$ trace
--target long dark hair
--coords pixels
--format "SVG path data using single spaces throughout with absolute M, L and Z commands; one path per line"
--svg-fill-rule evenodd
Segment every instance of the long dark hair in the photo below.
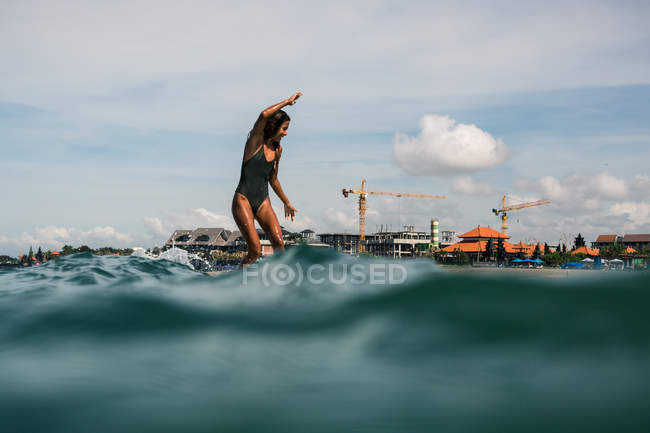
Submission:
M 284 110 L 279 110 L 272 115 L 269 119 L 267 119 L 263 134 L 264 140 L 265 141 L 274 136 L 283 123 L 291 120 L 289 116 Z

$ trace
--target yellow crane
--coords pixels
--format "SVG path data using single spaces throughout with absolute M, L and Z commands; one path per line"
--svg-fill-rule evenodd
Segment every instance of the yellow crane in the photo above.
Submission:
M 506 196 L 503 196 L 502 201 L 502 209 L 492 209 L 493 213 L 498 216 L 501 212 L 502 228 L 502 233 L 507 234 L 508 225 L 507 224 L 507 212 L 540 205 L 548 204 L 552 201 L 546 199 L 537 201 L 507 206 L 506 203 Z
M 366 180 L 363 178 L 361 185 L 361 189 L 358 190 L 354 189 L 342 189 L 343 196 L 347 198 L 351 194 L 359 194 L 359 228 L 360 236 L 359 251 L 362 252 L 364 251 L 361 241 L 365 240 L 365 218 L 367 207 L 366 205 L 367 195 L 376 195 L 415 198 L 445 199 L 446 196 L 405 193 L 399 193 L 379 191 L 369 191 L 365 189 Z

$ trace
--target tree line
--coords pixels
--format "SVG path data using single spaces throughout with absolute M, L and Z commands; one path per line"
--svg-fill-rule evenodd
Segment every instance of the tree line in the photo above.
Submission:
M 70 245 L 64 245 L 57 254 L 53 251 L 49 250 L 45 251 L 39 246 L 35 254 L 31 245 L 28 252 L 16 258 L 6 255 L 0 256 L 0 264 L 16 265 L 23 266 L 31 266 L 37 263 L 41 264 L 59 257 L 80 253 L 88 252 L 97 255 L 113 255 L 128 256 L 132 254 L 133 250 L 129 248 L 121 249 L 106 246 L 94 249 L 84 245 L 78 247 L 74 247 Z

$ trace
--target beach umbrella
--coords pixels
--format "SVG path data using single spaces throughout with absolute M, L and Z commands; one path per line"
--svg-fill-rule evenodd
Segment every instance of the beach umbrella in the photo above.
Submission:
M 517 258 L 513 260 L 512 259 L 512 263 L 521 263 L 525 261 Z
M 543 260 L 542 260 L 538 258 L 533 260 L 530 262 L 537 263 L 543 263 Z
M 594 260 L 590 258 L 586 257 L 588 258 L 583 259 L 582 262 L 586 263 L 590 263 L 594 262 Z
M 584 268 L 585 266 L 585 264 L 584 263 L 576 262 L 568 262 L 570 263 L 566 263 L 561 266 L 562 269 L 571 268 Z
M 613 259 L 608 261 L 610 262 L 608 263 L 623 263 L 623 261 L 619 259 Z

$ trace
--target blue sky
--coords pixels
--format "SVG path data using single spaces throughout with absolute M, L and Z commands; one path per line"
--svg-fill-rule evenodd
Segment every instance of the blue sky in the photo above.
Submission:
M 479 224 L 498 227 L 499 222 L 490 211 L 504 193 L 516 200 L 552 199 L 553 204 L 513 214 L 510 233 L 514 240 L 535 240 L 553 242 L 582 233 L 590 242 L 600 233 L 649 233 L 650 225 L 650 34 L 646 31 L 650 8 L 645 2 L 594 2 L 569 6 L 564 1 L 534 5 L 509 2 L 449 4 L 433 2 L 331 2 L 327 3 L 244 2 L 236 6 L 211 2 L 132 2 L 104 4 L 8 1 L 0 5 L 0 154 L 0 204 L 0 253 L 15 254 L 33 247 L 60 248 L 63 243 L 147 247 L 164 242 L 173 229 L 206 226 L 234 226 L 229 210 L 240 167 L 245 137 L 260 110 L 300 89 L 305 96 L 289 110 L 293 120 L 285 144 L 279 180 L 299 212 L 296 222 L 283 224 L 291 230 L 356 231 L 356 200 L 342 198 L 340 189 L 358 186 L 364 177 L 371 189 L 447 195 L 445 201 L 370 198 L 368 226 L 411 224 L 425 230 L 431 217 L 441 218 L 441 228 L 464 232 Z M 449 129 L 420 128 L 446 116 L 453 123 Z M 493 144 L 502 142 L 504 154 L 489 153 Z M 471 170 L 458 165 L 460 161 L 476 161 Z M 280 211 L 280 201 L 272 194 L 273 205 Z M 463 131 L 476 131 L 470 140 Z

